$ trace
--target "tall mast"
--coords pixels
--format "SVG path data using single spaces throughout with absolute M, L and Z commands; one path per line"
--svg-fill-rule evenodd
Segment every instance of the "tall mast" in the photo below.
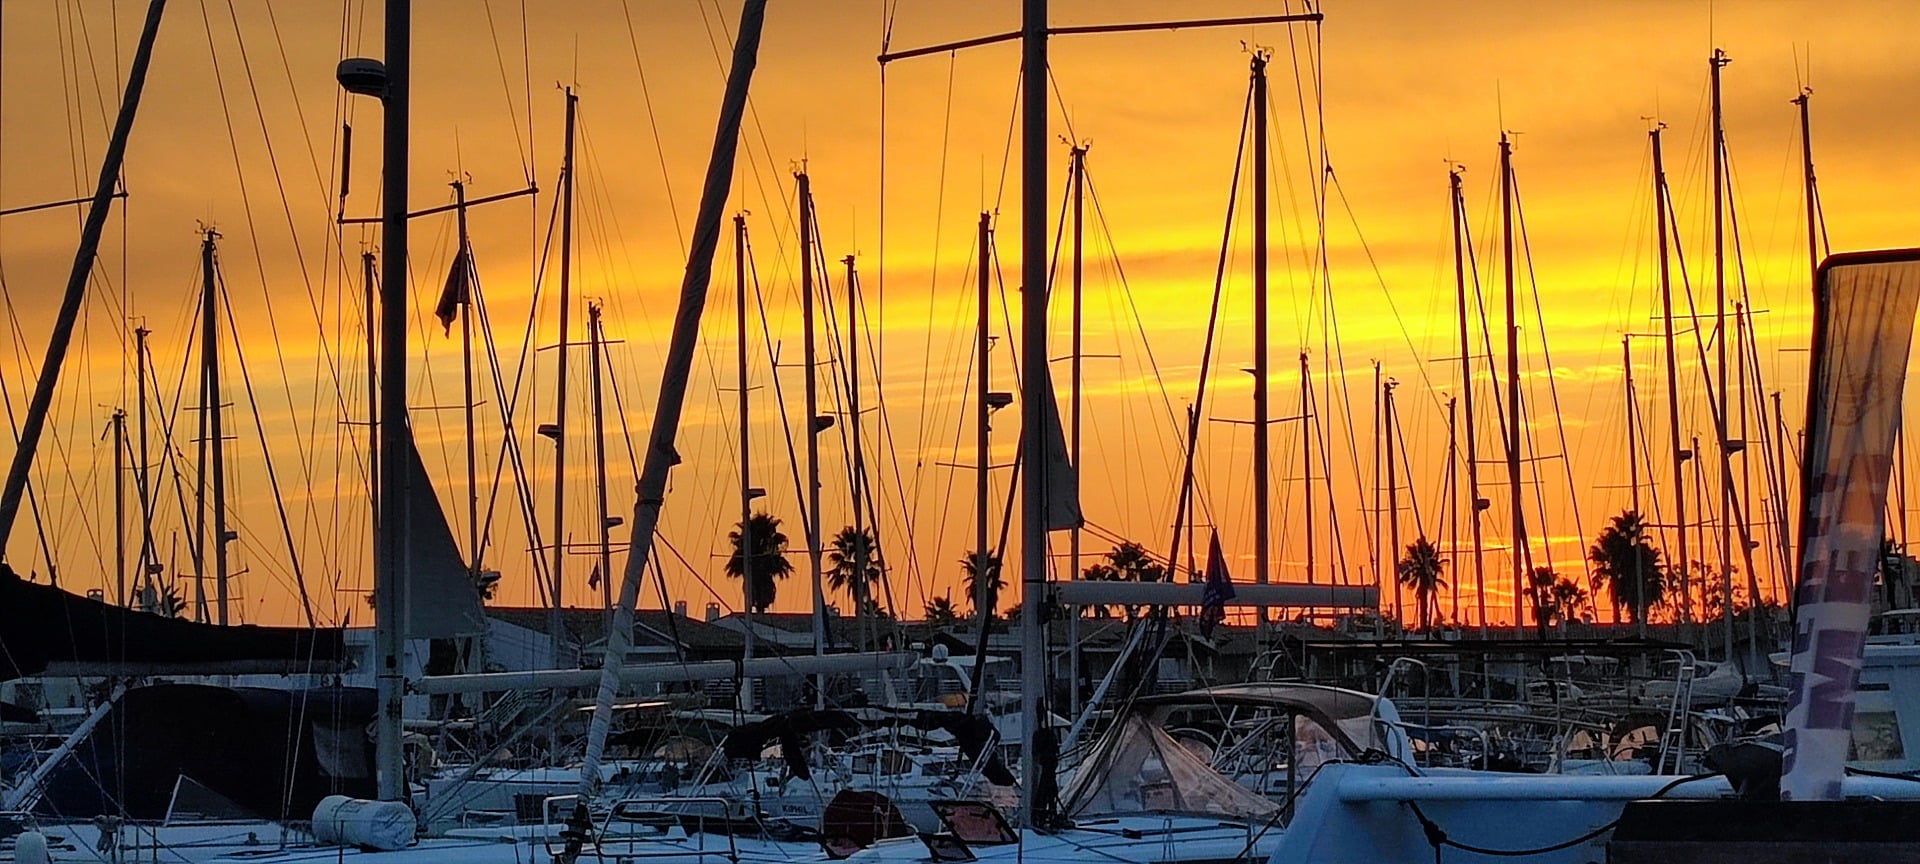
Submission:
M 1642 513 L 1637 446 L 1636 437 L 1638 433 L 1638 409 L 1634 383 L 1630 336 L 1622 336 L 1624 386 L 1624 397 L 1626 401 L 1626 427 L 1627 459 L 1629 468 L 1631 512 L 1645 521 Z M 1634 557 L 1635 568 L 1633 588 L 1635 595 L 1635 609 L 1645 610 L 1646 606 L 1644 574 L 1639 570 L 1641 563 L 1640 555 Z M 1646 636 L 1646 623 L 1641 615 L 1635 612 L 1637 636 L 1643 640 Z
M 1803 186 L 1803 199 L 1806 223 L 1808 257 L 1812 281 L 1816 286 L 1818 281 L 1818 267 L 1821 257 L 1820 249 L 1819 206 L 1816 177 L 1811 149 L 1810 114 L 1810 102 L 1811 88 L 1804 88 L 1799 96 L 1792 100 L 1798 107 L 1802 154 Z
M 192 554 L 194 570 L 194 620 L 198 623 L 209 623 L 212 619 L 207 598 L 208 552 L 207 524 L 208 512 L 209 447 L 210 439 L 209 426 L 210 414 L 205 405 L 207 395 L 204 364 L 197 385 L 202 408 L 196 414 L 196 448 L 194 500 L 194 520 Z M 203 268 L 208 257 L 203 248 Z
M 226 515 L 223 402 L 217 322 L 219 305 L 215 251 L 217 232 L 209 227 L 204 234 L 202 250 L 203 283 L 202 288 L 202 331 L 203 409 L 207 416 L 207 437 L 211 455 L 212 513 L 214 532 L 211 538 L 214 561 L 217 624 L 223 626 L 229 625 L 229 570 L 227 554 L 228 531 Z
M 1804 88 L 1793 102 L 1798 106 L 1802 156 L 1803 188 L 1809 273 L 1812 296 L 1818 291 L 1821 238 L 1817 182 L 1811 148 L 1810 113 L 1811 88 Z M 1788 601 L 1794 596 L 1795 578 L 1797 574 L 1791 564 L 1791 534 L 1786 514 L 1790 511 L 1784 499 L 1776 509 L 1779 515 L 1784 579 Z M 1780 407 L 1780 394 L 1776 392 L 1772 397 L 1775 404 L 1775 423 L 1781 436 L 1776 448 L 1776 460 L 1779 464 L 1783 499 L 1790 496 L 1785 468 L 1786 428 Z M 1902 488 L 1905 483 L 1904 472 L 1906 464 L 1902 459 Z
M 1021 454 L 1029 475 L 1022 487 L 1023 515 L 1021 625 L 1023 648 L 1021 708 L 1024 725 L 1022 763 L 1024 825 L 1036 826 L 1035 816 L 1051 808 L 1051 803 L 1034 800 L 1042 785 L 1041 762 L 1035 751 L 1047 744 L 1041 740 L 1042 718 L 1048 713 L 1045 623 L 1043 596 L 1047 572 L 1047 503 L 1045 427 L 1051 393 L 1043 397 L 1034 390 L 1051 387 L 1047 351 L 1047 175 L 1048 117 L 1047 0 L 1025 0 L 1023 22 L 1021 237 L 1021 358 L 1022 378 L 1030 389 L 1022 404 Z
M 1087 149 L 1086 145 L 1075 145 L 1070 148 L 1070 174 L 1072 186 L 1072 248 L 1070 392 L 1071 436 L 1069 443 L 1069 462 L 1075 466 L 1082 466 L 1083 389 L 1084 207 L 1084 178 Z M 1080 611 L 1075 609 L 1068 612 L 1069 715 L 1078 718 L 1080 711 Z M 1081 526 L 1077 520 L 1069 534 L 1069 579 L 1082 579 L 1082 541 Z M 1176 524 L 1181 514 L 1175 513 Z
M 1406 625 L 1398 579 L 1397 564 L 1401 549 L 1398 513 L 1398 492 L 1394 438 L 1395 413 L 1393 392 L 1397 383 L 1389 378 L 1382 386 L 1383 418 L 1383 439 L 1380 443 L 1385 453 L 1387 488 L 1388 498 L 1386 512 L 1389 525 L 1388 558 L 1383 565 L 1392 576 L 1395 624 L 1404 632 Z
M 575 194 L 575 134 L 578 97 L 569 86 L 565 91 L 565 127 L 562 178 L 560 285 L 558 305 L 558 342 L 556 354 L 555 424 L 550 428 L 554 446 L 554 476 L 550 592 L 549 632 L 556 666 L 560 665 L 567 641 L 562 618 L 564 605 L 564 562 L 566 549 L 565 508 L 566 454 L 569 329 L 571 295 L 572 235 Z
M 121 608 L 129 605 L 129 591 L 125 534 L 127 529 L 125 491 L 127 467 L 126 413 L 124 409 L 116 409 L 111 416 L 111 433 L 114 451 L 114 481 L 115 567 L 117 587 L 116 602 Z
M 999 564 L 989 559 L 989 516 L 988 511 L 990 452 L 989 448 L 990 414 L 993 408 L 989 398 L 990 376 L 990 278 L 991 232 L 990 213 L 982 212 L 978 222 L 976 338 L 975 345 L 975 394 L 978 407 L 975 426 L 975 518 L 976 540 L 974 560 L 976 587 L 973 603 L 979 607 L 984 593 L 987 604 L 995 601 L 994 593 L 989 587 L 997 573 L 991 569 Z M 994 610 L 990 607 L 977 609 L 982 622 L 990 621 Z M 987 630 L 984 625 L 980 631 L 984 646 Z
M 481 530 L 479 512 L 476 411 L 472 322 L 472 296 L 471 272 L 460 274 L 458 278 L 469 281 L 459 297 L 462 334 L 463 400 L 469 539 L 469 580 L 478 587 L 481 567 Z M 457 261 L 470 271 L 472 264 L 467 218 L 467 205 L 464 182 L 456 180 L 451 185 L 455 193 L 458 235 Z
M 676 309 L 668 353 L 639 482 L 620 596 L 615 608 L 615 625 L 608 634 L 608 656 L 623 657 L 631 637 L 632 618 L 676 456 L 674 447 L 700 328 L 737 152 L 739 132 L 764 22 L 765 0 L 745 0 L 740 16 L 730 68 Z M 598 789 L 601 758 L 611 727 L 614 699 L 621 677 L 615 664 L 603 664 L 581 768 L 581 796 L 575 815 L 587 821 L 587 799 Z M 576 860 L 580 848 L 570 841 L 567 856 Z
M 407 793 L 402 740 L 406 587 L 404 576 L 408 547 L 407 452 L 413 445 L 407 418 L 408 203 L 409 173 L 411 0 L 387 0 L 385 11 L 385 51 L 386 85 L 383 100 L 382 250 L 380 321 L 380 405 L 379 450 L 384 456 L 380 463 L 378 507 L 375 533 L 376 675 L 379 710 L 375 724 L 377 793 L 380 800 L 403 801 Z
M 601 306 L 597 303 L 588 303 L 588 327 L 590 342 L 590 400 L 593 417 L 593 446 L 595 459 L 596 497 L 596 530 L 598 565 L 604 612 L 610 630 L 613 602 L 611 583 L 611 527 L 607 491 L 607 465 L 603 385 L 604 343 Z M 624 662 L 624 658 L 606 657 L 602 662 Z
M 814 654 L 825 654 L 827 644 L 825 595 L 822 580 L 822 518 L 820 500 L 819 434 L 827 427 L 821 418 L 818 404 L 815 276 L 814 269 L 817 253 L 814 242 L 817 229 L 809 176 L 802 171 L 797 177 L 800 206 L 800 252 L 802 275 L 803 348 L 805 376 L 803 391 L 808 428 L 807 441 L 807 500 L 806 527 L 809 567 L 809 580 L 813 603 Z M 824 700 L 825 693 L 816 686 L 817 700 Z
M 370 484 L 369 493 L 372 532 L 377 543 L 380 508 L 380 436 L 378 419 L 380 411 L 380 400 L 377 344 L 379 304 L 377 293 L 378 287 L 374 252 L 365 249 L 361 254 L 367 344 L 366 363 L 368 454 L 369 475 L 376 479 Z
M 844 257 L 847 309 L 847 345 L 849 432 L 852 449 L 850 488 L 853 523 L 856 539 L 854 550 L 855 577 L 853 583 L 862 586 L 861 596 L 855 598 L 854 616 L 861 624 L 861 631 L 864 642 L 866 623 L 866 609 L 860 608 L 862 600 L 866 600 L 872 587 L 865 582 L 868 572 L 868 547 L 864 516 L 865 471 L 861 433 L 860 376 L 858 345 L 859 300 L 854 256 L 850 254 Z M 861 651 L 869 647 L 863 643 Z
M 1736 505 L 1731 463 L 1733 442 L 1729 441 L 1727 407 L 1728 390 L 1726 269 L 1725 264 L 1725 214 L 1723 197 L 1725 185 L 1725 148 L 1721 86 L 1722 68 L 1730 61 L 1722 50 L 1716 48 L 1710 58 L 1710 80 L 1712 168 L 1716 311 L 1715 347 L 1716 351 L 1715 422 L 1721 468 L 1720 554 L 1722 591 L 1723 659 L 1731 662 L 1733 658 L 1732 548 L 1731 544 Z
M 1516 630 L 1522 627 L 1524 618 L 1523 597 L 1526 587 L 1526 558 L 1528 551 L 1520 469 L 1522 419 L 1520 413 L 1519 344 L 1516 306 L 1512 193 L 1514 184 L 1511 163 L 1511 144 L 1507 133 L 1503 131 L 1499 140 L 1504 274 L 1507 337 L 1508 419 L 1506 450 L 1512 531 L 1513 610 Z
M 1255 543 L 1255 582 L 1265 584 L 1270 579 L 1270 501 L 1268 371 L 1268 209 L 1267 58 L 1264 51 L 1255 50 L 1251 62 L 1253 85 L 1253 208 L 1254 230 L 1253 266 L 1254 272 L 1253 448 Z M 1268 609 L 1261 607 L 1257 609 L 1257 643 L 1264 648 L 1268 623 Z
M 751 503 L 755 495 L 751 484 L 750 399 L 748 371 L 747 290 L 746 250 L 747 230 L 744 213 L 736 213 L 734 217 L 736 304 L 736 386 L 738 423 L 740 532 L 743 546 L 740 556 L 741 578 L 748 600 L 743 611 L 745 627 L 743 659 L 753 659 L 756 638 L 753 627 L 754 562 L 746 547 L 752 516 Z M 754 680 L 746 677 L 741 683 L 741 708 L 750 713 L 754 707 Z
M 141 526 L 141 542 L 136 590 L 149 580 L 155 551 L 152 530 L 152 504 L 149 490 L 147 392 L 147 341 L 150 331 L 143 326 L 135 329 L 136 368 L 137 384 L 136 435 L 138 447 L 136 473 L 136 490 L 140 500 Z
M 1306 551 L 1306 580 L 1309 585 L 1315 583 L 1316 561 L 1315 522 L 1313 484 L 1313 435 L 1318 428 L 1311 413 L 1311 387 L 1308 351 L 1303 350 L 1299 353 L 1301 446 L 1303 471 L 1305 547 Z
M 151 0 L 128 75 L 124 94 L 102 162 L 47 349 L 0 493 L 0 556 L 9 538 L 27 489 L 31 467 L 48 416 L 95 261 L 99 244 L 121 174 L 124 156 L 145 83 L 166 0 Z
M 1471 517 L 1473 575 L 1481 637 L 1486 638 L 1488 628 L 1481 514 L 1487 505 L 1481 494 L 1478 471 L 1479 458 L 1474 430 L 1473 385 L 1473 357 L 1470 343 L 1467 284 L 1465 276 L 1464 209 L 1461 168 L 1449 170 L 1450 209 L 1453 226 L 1453 249 L 1460 348 L 1460 385 L 1465 424 L 1466 469 Z
M 1384 454 L 1379 445 L 1384 433 L 1384 420 L 1382 395 L 1384 391 L 1380 360 L 1373 361 L 1374 376 L 1373 387 L 1373 428 L 1374 456 L 1371 511 L 1373 527 L 1371 541 L 1377 602 L 1384 603 L 1390 587 L 1397 592 L 1397 574 L 1390 576 L 1386 573 L 1391 567 L 1388 557 L 1381 554 L 1381 546 L 1386 541 L 1381 522 L 1384 512 L 1382 504 L 1382 462 Z M 1382 636 L 1385 606 L 1377 610 L 1375 630 L 1376 640 Z
M 1656 213 L 1657 252 L 1661 295 L 1664 346 L 1665 350 L 1667 394 L 1678 561 L 1683 584 L 1683 597 L 1679 607 L 1682 621 L 1690 619 L 1690 601 L 1684 590 L 1690 560 L 1688 556 L 1685 463 L 1694 454 L 1682 445 L 1678 368 L 1679 362 L 1675 332 L 1669 245 L 1669 192 L 1664 171 L 1661 127 L 1657 125 L 1650 133 L 1652 150 L 1653 200 Z
M 1459 527 L 1458 449 L 1457 407 L 1458 397 L 1448 399 L 1448 471 L 1446 481 L 1448 496 L 1449 531 L 1448 544 L 1449 552 L 1448 561 L 1455 564 L 1454 571 L 1458 573 Z M 1453 621 L 1457 628 L 1460 620 L 1460 595 L 1457 575 L 1452 591 Z
M 1083 242 L 1084 194 L 1084 162 L 1088 148 L 1076 145 L 1070 149 L 1070 170 L 1072 219 L 1071 296 L 1070 410 L 1072 426 L 1069 444 L 1069 462 L 1075 466 L 1081 466 L 1083 401 L 1083 308 L 1084 246 Z M 1080 527 L 1077 523 L 1069 532 L 1069 578 L 1078 579 L 1081 575 L 1082 536 Z M 1075 713 L 1077 717 L 1078 674 L 1070 688 L 1075 695 Z M 1072 649 L 1073 663 L 1077 663 L 1077 646 Z M 1076 613 L 1069 621 L 1077 623 L 1078 617 Z

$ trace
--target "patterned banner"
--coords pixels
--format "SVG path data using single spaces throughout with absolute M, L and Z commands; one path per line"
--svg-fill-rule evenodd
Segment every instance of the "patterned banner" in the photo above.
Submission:
M 1795 591 L 1796 620 L 1790 668 L 1782 798 L 1792 800 L 1838 800 L 1849 752 L 1856 691 L 1872 602 L 1872 582 L 1878 569 L 1894 443 L 1900 427 L 1902 394 L 1920 295 L 1920 249 L 1835 255 L 1822 263 L 1816 299 L 1809 388 L 1799 576 Z

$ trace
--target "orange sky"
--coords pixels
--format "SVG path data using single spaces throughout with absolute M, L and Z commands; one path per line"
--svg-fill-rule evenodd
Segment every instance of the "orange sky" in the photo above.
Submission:
M 1726 48 L 1726 125 L 1764 389 L 1782 391 L 1789 425 L 1799 427 L 1807 290 L 1793 97 L 1803 81 L 1814 85 L 1815 150 L 1834 249 L 1914 244 L 1918 69 L 1905 57 L 1920 10 L 1899 2 L 1408 3 L 1328 3 L 1326 24 L 1054 39 L 1054 131 L 1091 143 L 1090 169 L 1104 221 L 1090 225 L 1085 340 L 1088 359 L 1083 493 L 1090 556 L 1121 535 L 1165 551 L 1179 469 L 1178 418 L 1192 399 L 1247 77 L 1246 43 L 1273 47 L 1275 150 L 1271 380 L 1275 417 L 1297 413 L 1299 350 L 1349 403 L 1322 404 L 1335 516 L 1319 493 L 1319 578 L 1371 582 L 1372 361 L 1395 380 L 1414 498 L 1402 513 L 1402 543 L 1423 530 L 1444 542 L 1445 399 L 1458 393 L 1445 160 L 1465 163 L 1467 202 L 1494 328 L 1499 325 L 1495 141 L 1502 126 L 1517 133 L 1515 159 L 1542 319 L 1522 295 L 1531 442 L 1539 482 L 1527 494 L 1533 536 L 1544 513 L 1553 564 L 1573 575 L 1585 541 L 1626 504 L 1620 334 L 1652 331 L 1655 301 L 1646 117 L 1667 123 L 1667 162 L 1697 301 L 1711 308 L 1705 109 L 1708 50 Z M 341 56 L 379 52 L 380 3 L 171 2 L 125 170 L 131 197 L 115 212 L 36 478 L 49 542 L 68 588 L 110 584 L 112 451 L 98 440 L 111 406 L 132 404 L 126 315 L 146 321 L 169 406 L 191 341 L 199 222 L 219 226 L 223 272 L 244 331 L 239 338 L 309 586 L 326 621 L 365 609 L 368 508 L 354 425 L 365 404 L 357 254 L 374 232 L 333 229 L 340 122 L 356 126 L 350 213 L 377 208 L 378 112 L 339 95 L 331 70 Z M 972 542 L 971 476 L 941 463 L 971 463 L 966 381 L 972 335 L 973 227 L 982 208 L 996 210 L 1000 267 L 1017 308 L 1017 161 L 1009 161 L 1018 49 L 1008 45 L 904 62 L 878 74 L 884 4 L 782 0 L 770 9 L 733 208 L 746 210 L 789 415 L 799 425 L 792 169 L 804 161 L 814 181 L 828 259 L 856 255 L 884 371 L 867 437 L 896 605 L 910 614 L 959 586 L 957 561 Z M 531 312 L 539 346 L 557 340 L 553 266 L 536 309 L 531 288 L 559 166 L 563 80 L 581 93 L 575 340 L 584 332 L 584 299 L 605 301 L 613 380 L 636 438 L 647 426 L 737 9 L 731 2 L 527 4 L 417 4 L 412 204 L 441 204 L 457 170 L 480 196 L 539 181 L 540 198 L 475 210 L 472 230 L 500 354 L 511 378 Z M 88 193 L 145 4 L 70 0 L 0 8 L 0 207 Z M 663 558 L 673 598 L 735 607 L 739 589 L 717 574 L 735 503 L 731 245 L 723 243 L 662 535 L 686 558 Z M 462 439 L 459 402 L 459 348 L 429 317 L 452 248 L 451 218 L 415 221 L 415 428 L 460 538 L 466 538 Z M 242 620 L 293 621 L 292 577 L 243 383 L 230 375 L 237 609 Z M 0 219 L 0 264 L 15 317 L 0 364 L 17 411 L 71 256 L 80 215 L 60 211 Z M 1252 491 L 1248 427 L 1210 421 L 1201 436 L 1203 519 L 1218 526 L 1239 580 L 1252 580 Z M 1206 416 L 1224 421 L 1250 416 L 1251 252 L 1244 181 Z M 752 467 L 804 568 L 803 539 L 770 366 L 755 320 Z M 1018 3 L 900 3 L 892 12 L 894 48 L 1013 29 Z M 1276 579 L 1306 578 L 1297 423 L 1273 427 Z M 533 465 L 534 510 L 551 538 L 552 447 L 530 429 L 552 419 L 553 351 L 530 367 L 515 428 Z M 524 522 L 509 483 L 498 500 L 488 565 L 504 571 L 503 603 L 538 603 Z M 1285 3 L 1061 2 L 1058 24 L 1271 12 Z M 583 352 L 574 352 L 566 536 L 592 540 Z M 1326 213 L 1337 357 L 1316 302 L 1313 147 L 1322 120 L 1335 177 Z M 1506 609 L 1507 497 L 1500 465 L 1485 469 L 1491 606 Z M 1649 442 L 1665 441 L 1664 359 L 1653 339 L 1635 339 L 1633 363 Z M 849 522 L 842 437 L 822 436 L 826 532 Z M 1712 437 L 1691 335 L 1682 339 L 1681 397 L 1685 434 Z M 181 507 L 166 476 L 156 526 L 163 559 L 189 572 Z M 632 480 L 616 418 L 610 418 L 612 511 L 630 511 Z M 490 379 L 484 379 L 480 462 L 494 465 L 503 433 Z M 7 550 L 18 569 L 46 571 L 32 523 L 23 520 Z M 1482 458 L 1495 452 L 1493 394 L 1484 374 L 1475 382 Z M 568 558 L 567 596 L 589 601 L 590 555 Z M 995 463 L 1011 461 L 1018 425 L 1011 411 L 994 428 Z M 994 390 L 1014 389 L 1009 345 L 994 346 Z M 808 591 L 799 577 L 782 586 L 778 609 L 802 609 Z M 1665 453 L 1657 450 L 1647 481 L 1668 498 Z M 1057 202 L 1067 147 L 1058 145 L 1050 197 Z M 1315 66 L 1324 70 L 1324 119 L 1314 97 Z M 1541 336 L 1552 353 L 1557 425 Z M 191 454 L 184 408 L 176 446 Z M 1007 477 L 995 472 L 996 519 Z

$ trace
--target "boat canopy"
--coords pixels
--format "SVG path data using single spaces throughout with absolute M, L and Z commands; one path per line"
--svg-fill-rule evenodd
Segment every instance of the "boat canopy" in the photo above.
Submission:
M 139 675 L 213 673 L 304 673 L 337 671 L 347 655 L 341 628 L 302 628 L 210 625 L 128 609 L 23 580 L 7 565 L 0 566 L 0 681 L 37 675 Z
M 1127 714 L 1102 741 L 1091 758 L 1075 775 L 1062 798 L 1064 812 L 1070 816 L 1106 816 L 1153 813 L 1173 813 L 1261 821 L 1277 817 L 1281 806 L 1240 786 L 1213 770 L 1209 764 L 1144 715 L 1136 712 Z
M 1219 686 L 1141 699 L 1138 706 L 1158 723 L 1177 711 L 1196 706 L 1240 706 L 1290 711 L 1316 721 L 1330 733 L 1349 758 L 1371 751 L 1380 751 L 1399 758 L 1406 758 L 1408 750 L 1405 734 L 1399 727 L 1399 715 L 1391 700 L 1362 692 L 1329 686 L 1299 683 L 1250 683 Z

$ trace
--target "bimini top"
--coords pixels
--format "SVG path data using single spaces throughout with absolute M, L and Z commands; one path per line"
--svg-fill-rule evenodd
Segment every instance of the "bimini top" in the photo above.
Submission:
M 1390 700 L 1370 694 L 1331 686 L 1300 683 L 1245 683 L 1204 688 L 1173 694 L 1141 698 L 1136 704 L 1139 710 L 1159 722 L 1179 708 L 1216 705 L 1228 705 L 1289 710 L 1316 720 L 1339 739 L 1339 743 L 1354 756 L 1374 749 L 1401 758 L 1407 757 L 1408 747 L 1397 710 Z

